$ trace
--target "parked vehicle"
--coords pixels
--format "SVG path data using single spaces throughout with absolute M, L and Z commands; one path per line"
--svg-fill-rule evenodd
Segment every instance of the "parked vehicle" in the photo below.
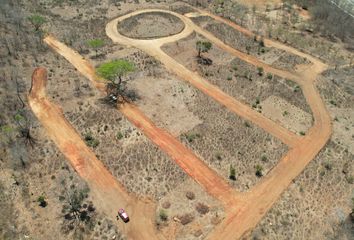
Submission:
M 118 214 L 121 219 L 125 222 L 128 222 L 129 221 L 129 217 L 127 213 L 126 213 L 124 209 L 120 208 L 122 209 L 119 209 Z

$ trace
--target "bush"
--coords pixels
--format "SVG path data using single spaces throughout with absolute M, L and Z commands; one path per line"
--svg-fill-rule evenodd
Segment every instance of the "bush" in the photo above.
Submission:
M 42 195 L 38 197 L 37 202 L 39 202 L 39 206 L 43 207 L 43 208 L 47 206 L 48 205 L 46 199 L 45 201 L 45 197 Z
M 263 175 L 263 167 L 260 165 L 258 163 L 255 167 L 256 170 L 255 175 L 258 177 L 262 177 Z
M 168 220 L 168 216 L 165 210 L 161 209 L 159 213 L 159 216 L 160 220 L 166 222 Z
M 193 192 L 189 191 L 187 191 L 185 195 L 186 195 L 187 199 L 192 200 L 196 199 L 195 198 L 195 194 Z
M 180 219 L 182 225 L 186 225 L 193 221 L 194 219 L 194 215 L 192 213 L 188 213 L 181 216 L 178 216 L 178 219 Z
M 258 74 L 259 76 L 263 76 L 264 72 L 264 71 L 263 67 L 259 67 L 257 68 Z
M 203 215 L 209 212 L 209 207 L 206 205 L 202 203 L 197 203 L 196 208 L 197 212 Z
M 92 133 L 86 133 L 84 139 L 88 146 L 95 148 L 96 147 L 99 145 L 99 141 L 97 139 L 93 138 Z
M 170 208 L 171 204 L 169 201 L 167 201 L 163 203 L 162 206 L 165 210 L 166 209 Z
M 230 166 L 230 170 L 229 179 L 233 180 L 234 182 L 236 179 L 236 172 L 235 168 L 231 165 Z

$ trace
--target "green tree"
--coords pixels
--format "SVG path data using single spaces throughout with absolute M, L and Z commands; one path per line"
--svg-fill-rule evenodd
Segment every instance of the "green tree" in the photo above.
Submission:
M 93 40 L 88 40 L 87 43 L 89 46 L 90 47 L 94 49 L 96 53 L 96 57 L 98 54 L 98 49 L 104 46 L 105 44 L 104 40 L 100 39 L 91 39 Z
M 204 53 L 209 51 L 212 47 L 212 43 L 208 41 L 200 41 L 200 40 L 196 42 L 196 48 L 198 52 L 198 57 L 201 58 L 201 53 Z
M 31 15 L 33 16 L 29 16 L 28 19 L 30 22 L 34 27 L 36 32 L 40 30 L 42 26 L 46 21 L 46 20 L 43 16 L 39 15 Z
M 102 64 L 96 70 L 97 74 L 102 77 L 108 80 L 109 82 L 107 85 L 107 93 L 109 97 L 115 101 L 120 97 L 124 99 L 128 98 L 134 100 L 136 97 L 135 93 L 127 91 L 126 86 L 126 81 L 123 81 L 123 77 L 129 73 L 135 70 L 134 64 L 126 60 L 120 59 L 116 60 Z

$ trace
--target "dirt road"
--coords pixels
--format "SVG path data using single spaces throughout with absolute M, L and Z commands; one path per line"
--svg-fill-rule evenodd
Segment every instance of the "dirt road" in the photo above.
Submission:
M 161 45 L 171 42 L 179 40 L 187 36 L 186 34 L 191 33 L 191 29 L 196 31 L 211 38 L 210 40 L 215 41 L 223 48 L 241 53 L 226 45 L 221 41 L 199 28 L 188 18 L 170 11 L 164 10 L 150 9 L 148 10 L 143 10 L 128 14 L 130 16 L 146 12 L 160 12 L 171 13 L 180 18 L 186 25 L 185 29 L 182 33 L 172 36 L 155 40 L 141 40 L 131 39 L 120 34 L 117 29 L 117 23 L 123 21 L 127 16 L 122 16 L 110 22 L 106 25 L 106 34 L 115 42 L 129 46 L 133 46 L 142 50 L 162 62 L 168 70 L 176 74 L 184 80 L 188 82 L 232 111 L 259 126 L 286 144 L 292 147 L 302 138 L 285 128 L 277 124 L 251 108 L 223 92 L 221 89 L 207 81 L 198 74 L 189 70 L 161 50 Z M 286 72 L 284 76 L 292 77 L 293 75 L 289 74 Z M 266 71 L 269 65 L 263 64 Z M 250 61 L 257 60 L 252 58 Z
M 134 196 L 127 193 L 124 188 L 111 174 L 104 166 L 101 161 L 97 159 L 94 152 L 88 147 L 85 144 L 76 131 L 65 118 L 60 107 L 50 102 L 46 97 L 45 90 L 47 79 L 46 70 L 42 68 L 37 68 L 34 72 L 32 78 L 32 87 L 28 98 L 30 107 L 45 129 L 48 135 L 55 143 L 68 160 L 75 170 L 87 183 L 90 189 L 90 194 L 97 209 L 114 222 L 117 222 L 121 231 L 130 239 L 142 239 L 151 240 L 160 239 L 154 227 L 155 215 L 155 205 L 149 200 L 138 199 Z M 134 220 L 126 224 L 115 219 L 118 209 L 122 207 L 125 209 Z
M 189 149 L 180 142 L 171 134 L 166 131 L 155 126 L 151 120 L 133 104 L 126 103 L 119 106 L 119 111 L 123 113 L 126 118 L 138 128 L 158 146 L 170 156 L 183 170 L 200 184 L 211 195 L 229 207 L 231 202 L 235 201 L 234 196 L 236 195 L 232 187 L 215 172 L 210 168 Z M 99 90 L 104 90 L 104 84 L 96 79 L 99 79 L 90 63 L 86 60 L 78 53 L 57 40 L 53 36 L 49 36 L 44 39 L 45 42 L 77 68 L 77 70 L 90 80 Z
M 273 68 L 254 57 L 241 52 L 225 44 L 210 33 L 197 26 L 187 17 L 165 10 L 153 10 L 137 11 L 116 19 L 106 25 L 106 34 L 115 42 L 138 48 L 146 52 L 163 63 L 169 71 L 173 72 L 181 78 L 199 89 L 238 115 L 251 121 L 291 147 L 286 156 L 254 187 L 247 193 L 240 194 L 230 188 L 227 183 L 170 134 L 163 130 L 158 128 L 135 106 L 131 104 L 123 104 L 119 110 L 147 136 L 163 150 L 209 193 L 221 201 L 227 208 L 227 216 L 208 237 L 208 239 L 238 239 L 253 229 L 289 185 L 293 179 L 301 173 L 306 166 L 318 153 L 329 139 L 332 130 L 330 117 L 319 94 L 316 89 L 315 82 L 319 73 L 325 70 L 327 66 L 317 59 L 293 48 L 271 40 L 265 39 L 266 44 L 308 59 L 313 63 L 297 72 L 290 72 L 280 69 Z M 253 65 L 261 67 L 266 71 L 297 82 L 300 86 L 312 111 L 314 119 L 314 124 L 305 137 L 301 137 L 282 127 L 245 105 L 229 96 L 194 72 L 190 71 L 162 51 L 161 46 L 167 43 L 176 41 L 189 35 L 194 31 L 201 34 L 220 48 Z M 136 40 L 122 36 L 117 30 L 117 24 L 125 18 L 144 12 L 154 12 L 156 11 L 170 13 L 180 18 L 185 24 L 184 30 L 180 33 L 173 36 L 151 40 Z M 49 36 L 45 39 L 46 43 L 70 62 L 98 88 L 104 91 L 104 85 L 96 76 L 93 67 L 76 52 Z M 235 24 L 206 12 L 201 13 L 207 15 L 225 23 L 249 36 L 251 32 Z M 151 234 L 155 234 L 153 226 L 149 224 L 133 226 L 138 231 L 145 230 Z M 61 145 L 48 127 L 49 133 L 61 149 Z M 57 119 L 43 119 L 46 126 Z M 110 200 L 102 196 L 101 203 L 109 204 Z M 121 186 L 117 184 L 116 191 L 124 191 Z M 77 167 L 82 172 L 81 164 L 78 160 Z M 38 88 L 38 94 L 42 97 L 41 88 Z M 187 16 L 195 16 L 198 14 L 191 14 Z M 94 182 L 98 179 L 90 179 Z
M 115 42 L 136 47 L 155 57 L 165 65 L 167 69 L 173 72 L 222 104 L 235 113 L 251 121 L 287 144 L 292 148 L 273 170 L 258 184 L 247 193 L 243 194 L 244 200 L 235 203 L 234 207 L 229 211 L 225 220 L 209 235 L 207 239 L 238 239 L 254 228 L 260 220 L 271 207 L 295 177 L 299 175 L 310 161 L 316 156 L 329 139 L 332 130 L 330 117 L 314 85 L 318 74 L 326 69 L 326 65 L 317 59 L 293 48 L 271 40 L 265 39 L 266 45 L 278 48 L 299 56 L 304 57 L 311 61 L 312 65 L 298 72 L 290 72 L 275 68 L 251 56 L 230 47 L 210 33 L 197 26 L 187 17 L 172 13 L 177 16 L 186 24 L 186 29 L 191 29 L 205 37 L 218 47 L 249 63 L 258 67 L 263 67 L 265 71 L 296 82 L 301 86 L 305 97 L 313 113 L 314 124 L 305 137 L 301 138 L 278 125 L 222 92 L 219 88 L 209 83 L 197 74 L 190 71 L 163 52 L 160 47 L 165 43 L 179 40 L 181 36 L 176 35 L 168 38 L 166 42 L 161 38 L 153 44 L 147 40 L 138 40 L 126 38 L 119 33 L 116 24 L 123 18 L 118 18 L 106 25 L 106 34 Z M 235 24 L 206 12 L 201 13 L 227 24 L 239 31 L 249 36 L 254 36 L 251 32 Z M 143 10 L 138 13 L 156 11 L 154 10 Z M 187 16 L 195 16 L 199 14 L 190 14 Z M 159 10 L 169 13 L 171 11 Z

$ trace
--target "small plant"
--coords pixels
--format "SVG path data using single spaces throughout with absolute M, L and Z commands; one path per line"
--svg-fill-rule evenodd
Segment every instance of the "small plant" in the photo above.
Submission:
M 194 220 L 194 215 L 192 213 L 188 213 L 181 216 L 178 216 L 178 218 L 179 218 L 182 225 L 186 225 L 190 223 Z
M 337 104 L 334 100 L 330 100 L 330 104 L 334 105 L 332 106 L 337 106 Z
M 354 176 L 350 175 L 351 176 L 347 176 L 346 179 L 349 184 L 353 184 L 354 182 Z
M 232 79 L 232 76 L 228 76 L 227 79 L 229 81 L 233 80 Z
M 204 215 L 209 212 L 209 207 L 206 205 L 202 203 L 197 203 L 196 208 L 197 212 L 203 215 Z
M 192 200 L 196 199 L 195 198 L 195 194 L 193 192 L 189 191 L 187 191 L 185 195 L 186 195 L 187 199 Z
M 270 73 L 267 74 L 267 79 L 271 80 L 273 77 L 274 76 Z
M 250 127 L 251 127 L 249 123 L 249 122 L 246 121 L 245 120 L 244 125 L 249 128 Z
M 222 161 L 222 157 L 221 153 L 216 153 L 216 156 L 215 154 L 216 159 L 220 161 L 221 159 Z
M 120 132 L 118 132 L 116 136 L 117 139 L 120 140 L 124 137 L 122 133 Z
M 329 171 L 332 170 L 332 164 L 329 162 L 325 162 L 324 165 L 325 169 Z
M 235 168 L 231 165 L 230 166 L 230 170 L 229 179 L 233 180 L 234 182 L 236 179 L 236 172 Z
M 165 201 L 162 205 L 163 208 L 166 209 L 170 208 L 171 204 L 169 201 Z
M 42 195 L 38 197 L 37 202 L 39 202 L 39 207 L 40 205 L 43 209 L 44 208 L 48 205 L 47 201 L 46 201 L 44 196 Z
M 197 134 L 193 133 L 189 133 L 184 135 L 188 142 L 191 143 L 197 138 L 200 138 L 200 134 L 196 133 Z
M 267 162 L 268 160 L 267 156 L 266 155 L 262 155 L 261 159 L 263 162 Z
M 256 170 L 255 175 L 258 177 L 262 177 L 263 175 L 263 167 L 260 165 L 258 163 L 255 167 Z
M 258 74 L 259 76 L 263 76 L 264 72 L 264 71 L 263 67 L 259 67 L 257 68 Z
M 305 136 L 307 134 L 303 131 L 301 131 L 298 133 L 302 136 Z
M 285 117 L 286 116 L 289 114 L 287 111 L 284 111 L 282 115 Z
M 99 145 L 99 141 L 93 137 L 91 132 L 87 133 L 86 132 L 84 139 L 88 146 L 95 148 Z
M 166 222 L 168 220 L 168 216 L 166 211 L 162 209 L 159 211 L 159 217 L 161 221 Z

